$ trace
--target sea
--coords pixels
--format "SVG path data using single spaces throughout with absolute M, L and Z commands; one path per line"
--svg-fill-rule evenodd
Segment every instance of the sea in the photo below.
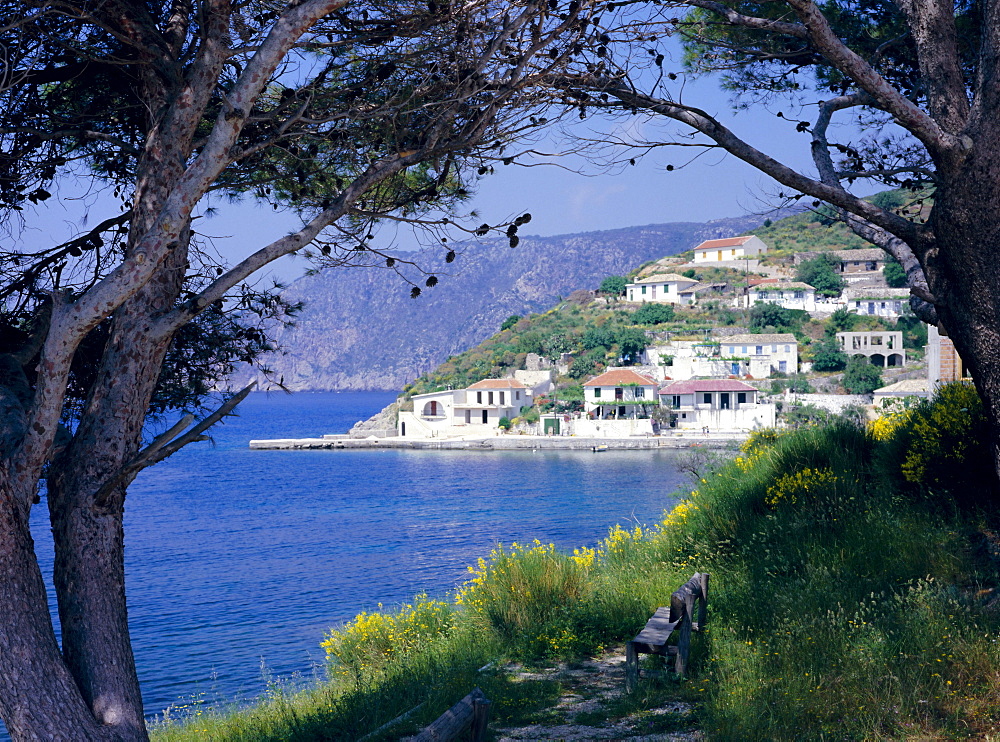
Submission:
M 129 489 L 125 516 L 127 589 L 131 635 L 148 718 L 191 704 L 240 704 L 263 694 L 273 682 L 296 686 L 323 676 L 323 634 L 362 612 L 393 608 L 421 593 L 446 597 L 469 576 L 467 568 L 500 543 L 539 541 L 567 549 L 597 543 L 615 523 L 627 527 L 658 522 L 686 483 L 676 451 L 438 451 L 382 450 L 263 451 L 248 449 L 250 439 L 309 437 L 346 432 L 354 423 L 377 412 L 397 396 L 388 392 L 301 393 L 252 393 L 232 416 L 212 430 L 212 441 L 193 444 L 140 475 Z M 51 540 L 44 503 L 33 510 L 33 531 L 43 571 L 51 579 Z

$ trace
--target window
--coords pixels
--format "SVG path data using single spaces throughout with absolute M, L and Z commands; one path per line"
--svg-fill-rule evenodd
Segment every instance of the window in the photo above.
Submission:
M 596 398 L 600 398 L 601 396 L 601 388 L 599 387 L 595 387 L 594 390 L 594 397 Z
M 488 404 L 493 406 L 494 402 L 494 394 L 491 390 L 488 393 Z
M 614 398 L 617 400 L 622 400 L 624 397 L 624 392 L 623 388 L 614 388 Z
M 651 286 L 651 296 L 654 300 L 656 297 L 656 291 L 657 287 L 658 286 L 655 285 Z
M 896 313 L 900 313 L 902 308 L 901 302 L 897 301 L 893 303 L 893 309 Z
M 871 271 L 873 271 L 877 269 L 877 263 L 874 261 L 870 261 L 866 262 L 866 270 Z
M 787 370 L 787 362 L 783 360 L 782 360 L 780 361 L 779 362 L 779 372 L 786 372 Z
M 740 371 L 740 366 L 739 362 L 731 362 L 730 375 L 739 375 Z
M 505 403 L 505 394 L 502 390 L 499 393 L 499 402 L 502 407 Z
M 645 398 L 645 388 L 640 386 L 635 388 L 634 396 L 636 399 Z
M 515 391 L 515 400 L 517 400 L 519 401 L 521 397 L 519 389 L 518 391 Z
M 642 294 L 645 295 L 647 290 L 647 288 L 646 286 L 642 286 L 641 291 Z
M 763 346 L 756 346 L 756 355 L 762 355 L 763 353 Z
M 720 393 L 720 409 L 730 409 L 730 393 Z
M 800 291 L 795 291 L 794 294 L 794 298 L 797 299 L 803 299 L 804 297 L 804 292 Z
M 746 355 L 747 351 L 747 347 L 745 346 L 741 346 L 741 353 L 742 355 Z
M 712 400 L 712 396 L 711 393 L 703 393 L 703 403 L 706 404 L 711 404 Z
M 785 346 L 784 347 L 784 352 L 786 353 L 790 353 L 790 347 L 791 346 L 787 345 Z
M 477 404 L 482 404 L 482 392 L 477 390 L 476 394 L 476 398 Z
M 745 404 L 747 401 L 747 392 L 739 392 L 737 395 L 737 404 Z
M 671 405 L 675 410 L 681 406 L 681 395 L 672 395 L 671 400 Z

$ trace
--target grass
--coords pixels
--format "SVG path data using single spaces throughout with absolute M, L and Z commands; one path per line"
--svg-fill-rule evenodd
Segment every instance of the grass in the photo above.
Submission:
M 357 739 L 417 705 L 417 712 L 379 737 L 393 740 L 428 723 L 478 684 L 493 701 L 493 725 L 560 722 L 557 683 L 521 680 L 496 669 L 502 660 L 543 661 L 579 658 L 631 637 L 659 604 L 696 569 L 712 573 L 710 620 L 686 681 L 648 679 L 604 714 L 648 713 L 649 728 L 663 731 L 691 723 L 675 715 L 650 713 L 668 699 L 684 698 L 698 702 L 698 722 L 712 740 L 988 739 L 1000 733 L 1000 605 L 991 510 L 976 507 L 993 496 L 976 463 L 989 455 L 981 414 L 966 389 L 952 389 L 935 404 L 867 428 L 842 421 L 787 433 L 754 435 L 740 456 L 703 475 L 692 492 L 654 529 L 612 530 L 597 549 L 565 554 L 539 542 L 498 548 L 478 563 L 465 587 L 448 602 L 422 598 L 392 613 L 361 616 L 327 636 L 331 680 L 298 695 L 273 692 L 256 707 L 242 711 L 206 710 L 153 732 L 157 740 Z

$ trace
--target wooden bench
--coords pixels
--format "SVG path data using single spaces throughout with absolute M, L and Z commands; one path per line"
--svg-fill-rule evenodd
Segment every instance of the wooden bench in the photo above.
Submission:
M 709 573 L 695 573 L 692 578 L 672 594 L 670 606 L 657 608 L 654 614 L 635 638 L 626 644 L 626 684 L 628 688 L 634 687 L 639 678 L 639 655 L 645 653 L 675 658 L 674 670 L 678 675 L 685 675 L 690 651 L 691 633 L 699 630 L 706 624 Z M 679 632 L 677 645 L 669 645 L 668 641 L 675 630 Z M 697 617 L 695 608 L 697 602 Z

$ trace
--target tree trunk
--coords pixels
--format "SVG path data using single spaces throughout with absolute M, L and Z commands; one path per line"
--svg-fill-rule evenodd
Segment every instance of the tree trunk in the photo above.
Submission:
M 98 724 L 83 701 L 71 675 L 62 661 L 50 617 L 45 587 L 34 553 L 34 544 L 29 531 L 27 509 L 18 505 L 8 478 L 0 471 L 0 607 L 0 679 L 0 712 L 13 739 L 49 741 L 112 740 L 115 736 Z
M 942 301 L 937 308 L 939 318 L 972 376 L 983 403 L 992 431 L 995 468 L 1000 479 L 1000 352 L 1000 283 L 997 279 L 1000 268 L 1000 212 L 996 209 L 1000 200 L 1000 164 L 995 147 L 985 146 L 990 142 L 1000 142 L 1000 122 L 990 121 L 984 125 L 998 131 L 980 132 L 976 139 L 980 146 L 975 147 L 958 171 L 949 174 L 938 187 L 930 221 L 937 241 L 934 247 L 922 256 L 931 291 Z

